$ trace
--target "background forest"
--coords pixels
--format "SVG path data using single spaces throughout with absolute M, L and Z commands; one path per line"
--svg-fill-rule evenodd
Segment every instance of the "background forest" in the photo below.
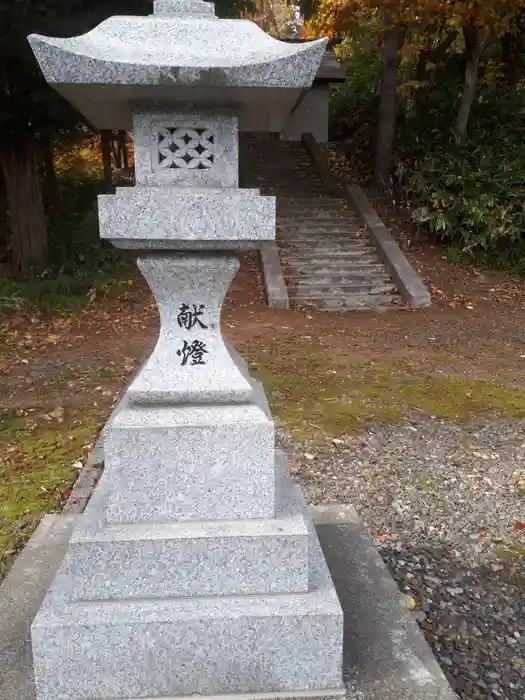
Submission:
M 406 218 L 446 246 L 448 255 L 459 262 L 474 262 L 520 271 L 524 270 L 525 201 L 524 192 L 525 149 L 525 86 L 524 82 L 525 0 L 322 0 L 297 7 L 270 0 L 249 3 L 225 0 L 216 4 L 219 16 L 250 16 L 267 31 L 280 38 L 328 36 L 348 78 L 332 90 L 332 140 L 359 180 L 369 180 L 374 190 L 402 204 Z M 90 298 L 115 280 L 127 262 L 98 240 L 94 203 L 96 193 L 132 176 L 132 145 L 126 133 L 96 133 L 44 83 L 26 40 L 27 34 L 72 35 L 82 33 L 112 14 L 151 14 L 153 4 L 147 0 L 0 0 L 0 314 L 32 308 L 52 309 L 75 298 Z

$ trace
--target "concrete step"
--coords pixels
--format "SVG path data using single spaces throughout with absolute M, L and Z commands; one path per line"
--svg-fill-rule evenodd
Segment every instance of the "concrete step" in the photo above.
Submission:
M 278 165 L 272 166 L 266 163 L 250 163 L 250 173 L 258 175 L 263 175 L 269 177 L 282 177 L 289 173 L 293 173 L 303 177 L 310 177 L 321 180 L 322 179 L 318 173 L 308 164 L 298 164 L 284 161 L 281 158 Z
M 280 180 L 274 178 L 260 177 L 254 177 L 253 180 L 258 186 L 270 186 L 277 189 L 278 193 L 287 188 L 290 194 L 301 192 L 302 193 L 308 194 L 307 190 L 312 187 L 322 190 L 322 194 L 326 196 L 326 189 L 323 183 L 314 179 L 305 179 L 303 180 L 297 177 L 293 173 Z
M 327 193 L 325 190 L 325 194 L 314 202 L 308 197 L 298 196 L 295 198 L 289 198 L 285 203 L 282 197 L 278 197 L 277 204 L 278 210 L 288 212 L 297 210 L 310 215 L 315 215 L 319 209 L 321 211 L 337 212 L 345 210 L 354 210 L 350 206 L 338 200 L 327 199 Z M 319 203 L 316 207 L 317 200 Z
M 327 207 L 331 208 L 336 207 L 343 207 L 348 204 L 346 200 L 340 198 L 324 197 L 314 202 L 309 198 L 297 196 L 299 197 L 291 198 L 279 197 L 277 205 L 280 208 L 286 209 L 289 207 L 303 207 L 315 209 L 319 206 Z
M 354 232 L 359 237 L 364 234 L 364 230 L 357 221 L 353 221 L 350 217 L 347 219 L 335 219 L 332 224 L 321 223 L 320 225 L 315 218 L 309 220 L 299 221 L 291 219 L 277 219 L 277 230 L 303 231 L 315 234 L 329 234 L 332 232 L 338 233 L 350 231 Z
M 334 265 L 348 265 L 353 263 L 360 266 L 367 264 L 372 264 L 376 265 L 380 262 L 376 253 L 372 248 L 368 253 L 358 249 L 354 250 L 348 249 L 343 253 L 337 252 L 333 254 L 318 255 L 314 256 L 310 255 L 308 250 L 300 249 L 295 251 L 282 252 L 281 257 L 283 262 L 288 265 L 295 266 L 301 266 L 314 264 L 318 266 L 330 267 Z
M 266 150 L 260 149 L 247 149 L 252 163 L 274 164 L 276 160 L 278 161 L 282 160 L 288 162 L 294 162 L 299 161 L 307 163 L 311 168 L 313 165 L 312 160 L 304 150 L 289 150 L 275 149 L 269 146 Z
M 288 224 L 298 226 L 310 226 L 330 229 L 335 226 L 341 226 L 352 225 L 356 228 L 361 229 L 362 227 L 361 221 L 350 213 L 345 212 L 337 213 L 332 213 L 326 214 L 322 212 L 316 215 L 309 216 L 303 212 L 293 217 L 288 215 L 281 220 Z M 278 214 L 279 218 L 283 215 Z
M 305 223 L 296 225 L 295 223 L 287 222 L 286 223 L 278 222 L 276 228 L 277 233 L 288 233 L 297 236 L 307 236 L 311 239 L 319 238 L 324 239 L 328 239 L 332 237 L 343 238 L 352 238 L 356 240 L 371 240 L 368 232 L 354 224 L 341 221 L 337 225 L 331 226 L 316 226 L 315 223 Z
M 250 173 L 255 176 L 262 176 L 268 178 L 280 180 L 284 179 L 287 175 L 291 175 L 305 179 L 314 179 L 318 181 L 323 181 L 319 174 L 310 166 L 301 164 L 297 166 L 281 162 L 278 167 L 272 168 L 264 164 L 256 165 L 250 164 Z
M 361 243 L 360 241 L 348 237 L 344 242 L 343 247 L 338 242 L 332 245 L 330 239 L 323 241 L 316 240 L 311 242 L 306 242 L 302 240 L 288 240 L 278 239 L 278 243 L 282 244 L 281 254 L 284 260 L 286 257 L 303 258 L 310 262 L 317 262 L 327 260 L 330 264 L 340 259 L 352 259 L 361 255 L 366 256 L 373 255 L 377 258 L 377 249 L 368 242 Z M 317 255 L 313 256 L 313 252 L 323 251 Z
M 377 251 L 372 245 L 361 245 L 351 239 L 345 240 L 343 248 L 334 244 L 321 245 L 318 241 L 308 244 L 303 241 L 278 239 L 278 243 L 281 243 L 281 256 L 283 260 L 287 259 L 302 260 L 309 263 L 332 265 L 341 259 L 345 265 L 360 257 L 374 257 L 374 262 L 377 263 L 381 262 L 378 257 Z
M 310 209 L 303 207 L 287 210 L 277 207 L 277 218 L 284 222 L 311 222 L 316 225 L 324 226 L 326 221 L 333 222 L 339 222 L 343 221 L 354 222 L 356 225 L 361 226 L 361 221 L 352 210 L 335 210 L 320 207 L 317 209 L 313 207 Z
M 279 193 L 284 189 L 289 188 L 288 191 L 290 195 L 302 193 L 308 195 L 306 189 L 312 186 L 322 188 L 324 197 L 327 193 L 325 185 L 320 181 L 313 178 L 304 179 L 300 178 L 294 173 L 291 173 L 281 178 L 275 178 L 262 176 L 258 177 L 256 176 L 252 178 L 252 181 L 260 186 L 263 185 L 275 187 L 278 189 L 277 197 L 279 197 Z
M 365 245 L 371 246 L 370 240 L 367 235 L 357 236 L 354 227 L 344 228 L 339 228 L 334 231 L 322 230 L 320 231 L 307 228 L 298 228 L 278 227 L 276 232 L 278 238 L 287 239 L 292 239 L 309 243 L 332 241 L 345 242 L 349 241 L 358 244 L 361 242 Z
M 362 243 L 359 239 L 355 239 L 350 233 L 345 236 L 331 237 L 322 237 L 318 236 L 314 237 L 294 236 L 288 236 L 278 235 L 277 240 L 287 244 L 295 251 L 304 250 L 307 256 L 318 250 L 335 250 L 335 252 L 342 253 L 348 249 L 350 252 L 359 250 L 364 254 L 368 254 L 377 253 L 376 249 L 365 239 Z
M 360 240 L 359 238 L 355 238 L 352 233 L 342 234 L 335 236 L 322 235 L 312 236 L 306 236 L 299 234 L 285 234 L 281 233 L 277 235 L 277 240 L 288 244 L 296 249 L 303 248 L 309 251 L 315 250 L 319 248 L 324 249 L 334 248 L 338 251 L 342 251 L 346 248 L 354 250 L 360 249 L 364 252 L 367 250 L 376 250 L 367 239 Z
M 318 173 L 308 165 L 304 164 L 297 165 L 284 162 L 280 162 L 278 167 L 271 167 L 265 164 L 255 164 L 251 163 L 249 173 L 255 176 L 261 176 L 273 179 L 281 180 L 288 175 L 291 175 L 305 179 L 309 178 L 321 181 L 323 180 Z
M 323 260 L 327 257 L 331 256 L 336 258 L 335 262 L 339 260 L 343 261 L 349 258 L 359 258 L 361 262 L 376 263 L 380 262 L 375 250 L 365 251 L 358 249 L 354 251 L 343 248 L 339 249 L 333 248 L 316 248 L 308 249 L 302 248 L 295 250 L 291 255 L 282 258 L 285 261 L 303 260 L 308 257 L 312 261 Z
M 365 235 L 360 236 L 355 230 L 349 229 L 332 232 L 323 232 L 304 230 L 279 229 L 276 233 L 276 237 L 281 240 L 303 242 L 309 246 L 317 244 L 325 245 L 334 242 L 339 246 L 344 244 L 360 246 L 374 247 L 371 242 L 369 237 Z
M 385 312 L 396 308 L 395 302 L 398 297 L 394 295 L 357 295 L 346 299 L 340 299 L 326 298 L 299 300 L 300 299 L 291 299 L 298 305 L 323 311 L 329 312 L 364 311 Z
M 307 273 L 287 275 L 287 281 L 297 287 L 295 288 L 306 286 L 313 287 L 334 285 L 338 287 L 342 285 L 346 285 L 362 287 L 388 285 L 393 285 L 392 281 L 386 273 L 371 275 L 358 275 L 342 270 L 338 270 L 323 274 L 311 274 Z
M 345 198 L 331 196 L 301 143 L 295 144 L 270 140 L 259 141 L 255 138 L 250 147 L 251 168 L 254 178 L 263 195 L 277 197 L 277 241 L 281 245 L 280 254 L 291 299 L 301 305 L 328 311 L 384 311 L 395 307 L 394 302 L 398 297 L 396 288 L 385 267 L 378 257 L 377 249 L 364 229 L 361 219 Z
M 336 253 L 344 253 L 347 249 L 355 251 L 368 249 L 376 251 L 376 249 L 367 238 L 360 239 L 350 233 L 333 236 L 326 235 L 322 236 L 305 236 L 298 234 L 292 238 L 281 235 L 277 237 L 293 246 L 295 250 L 303 248 L 307 249 L 308 254 L 312 254 L 317 250 L 332 250 Z
M 272 187 L 276 192 L 276 197 L 278 197 L 280 192 L 284 191 L 292 195 L 297 192 L 309 195 L 312 190 L 318 191 L 320 195 L 326 195 L 326 189 L 322 182 L 315 182 L 315 180 L 299 180 L 292 175 L 283 182 L 280 182 L 272 179 L 262 178 L 254 178 L 252 182 L 255 188 Z
M 294 286 L 293 293 L 295 299 L 325 298 L 338 299 L 360 294 L 375 295 L 382 295 L 395 292 L 397 288 L 393 283 L 377 283 L 379 284 L 361 282 L 353 283 L 345 283 L 337 284 L 333 282 L 318 284 L 311 284 L 306 280 L 302 283 Z
M 287 172 L 299 172 L 303 175 L 309 175 L 320 178 L 319 173 L 313 168 L 311 162 L 306 162 L 291 160 L 287 158 L 277 158 L 279 164 L 274 164 L 270 162 L 255 161 L 251 158 L 249 164 L 251 173 L 267 173 L 271 175 L 279 176 Z
M 288 172 L 297 172 L 304 176 L 312 176 L 320 179 L 319 173 L 313 168 L 311 163 L 299 162 L 287 159 L 279 158 L 277 164 L 266 162 L 254 162 L 252 158 L 250 165 L 250 172 L 255 173 L 280 176 Z
M 283 190 L 291 194 L 300 190 L 300 191 L 309 195 L 315 194 L 319 196 L 324 196 L 326 193 L 326 189 L 321 183 L 303 182 L 296 182 L 292 177 L 285 183 L 280 184 L 277 182 L 270 180 L 257 179 L 253 181 L 253 188 L 258 189 L 271 189 L 276 193 L 271 196 L 278 197 L 279 193 L 283 191 Z M 303 210 L 302 215 L 306 218 L 305 212 Z
M 293 249 L 283 253 L 281 257 L 283 262 L 292 261 L 306 262 L 307 264 L 326 265 L 327 267 L 344 266 L 350 262 L 359 260 L 363 263 L 367 262 L 377 264 L 381 262 L 375 249 L 371 248 L 362 248 L 350 246 L 345 246 L 344 251 L 337 249 L 334 253 L 331 247 L 322 248 L 304 245 L 302 242 L 290 240 L 289 243 L 295 247 Z M 328 263 L 324 263 L 327 258 L 331 258 Z
M 276 188 L 272 187 L 260 186 L 255 186 L 255 189 L 259 189 L 262 196 L 267 196 L 276 197 L 284 188 L 280 187 Z M 308 194 L 313 198 L 324 195 L 327 192 L 323 189 L 319 188 L 318 190 L 316 189 L 309 188 Z M 293 194 L 295 190 L 289 189 L 291 190 L 285 189 L 289 194 Z M 305 192 L 304 188 L 302 191 Z
M 277 212 L 277 225 L 294 227 L 309 228 L 330 231 L 334 228 L 340 227 L 347 228 L 351 226 L 357 231 L 361 231 L 363 227 L 361 220 L 349 213 L 342 212 L 340 215 L 336 214 L 325 215 L 317 214 L 312 214 L 312 216 L 305 216 L 304 213 L 293 215 L 284 214 L 281 212 Z
M 351 276 L 356 279 L 361 279 L 382 278 L 389 279 L 389 276 L 385 269 L 384 265 L 379 263 L 375 264 L 362 264 L 357 261 L 351 264 L 331 265 L 316 265 L 314 261 L 310 261 L 303 266 L 290 266 L 289 274 L 287 275 L 288 279 L 300 278 L 306 276 L 313 277 L 317 276 L 326 277 L 342 274 Z

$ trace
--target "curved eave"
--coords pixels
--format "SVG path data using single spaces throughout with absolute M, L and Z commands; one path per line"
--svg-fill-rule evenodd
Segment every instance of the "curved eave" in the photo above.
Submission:
M 221 87 L 279 87 L 291 89 L 302 89 L 310 87 L 314 79 L 326 45 L 325 39 L 294 46 L 292 51 L 288 50 L 280 55 L 270 51 L 262 51 L 255 61 L 251 58 L 245 62 L 238 56 L 219 68 L 204 64 L 183 66 L 162 65 L 140 62 L 108 61 L 94 56 L 73 51 L 67 45 L 68 40 L 58 40 L 35 34 L 27 37 L 46 79 L 51 85 L 129 85 Z

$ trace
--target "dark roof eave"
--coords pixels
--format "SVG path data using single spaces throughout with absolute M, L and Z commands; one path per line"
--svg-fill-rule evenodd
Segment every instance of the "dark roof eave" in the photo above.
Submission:
M 345 82 L 345 77 L 330 78 L 320 77 L 315 77 L 312 87 L 319 86 L 326 86 L 332 84 L 339 84 Z

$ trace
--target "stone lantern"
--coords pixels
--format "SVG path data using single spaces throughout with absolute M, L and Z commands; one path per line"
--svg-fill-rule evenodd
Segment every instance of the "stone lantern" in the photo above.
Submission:
M 154 352 L 127 391 L 104 433 L 105 470 L 90 502 L 75 528 L 64 560 L 31 629 L 38 700 L 150 700 L 183 696 L 312 697 L 342 694 L 342 612 L 313 527 L 305 513 L 299 489 L 291 483 L 283 457 L 274 447 L 274 427 L 261 386 L 251 377 L 243 360 L 224 342 L 220 330 L 220 306 L 238 267 L 234 250 L 252 249 L 275 237 L 275 199 L 238 186 L 238 131 L 280 131 L 301 94 L 311 86 L 324 49 L 324 40 L 291 45 L 268 37 L 252 21 L 216 19 L 212 4 L 198 0 L 157 0 L 152 17 L 112 17 L 85 35 L 65 40 L 32 35 L 29 40 L 47 81 L 98 128 L 133 129 L 137 186 L 99 197 L 100 235 L 118 247 L 137 250 L 139 267 L 155 295 L 162 322 Z

